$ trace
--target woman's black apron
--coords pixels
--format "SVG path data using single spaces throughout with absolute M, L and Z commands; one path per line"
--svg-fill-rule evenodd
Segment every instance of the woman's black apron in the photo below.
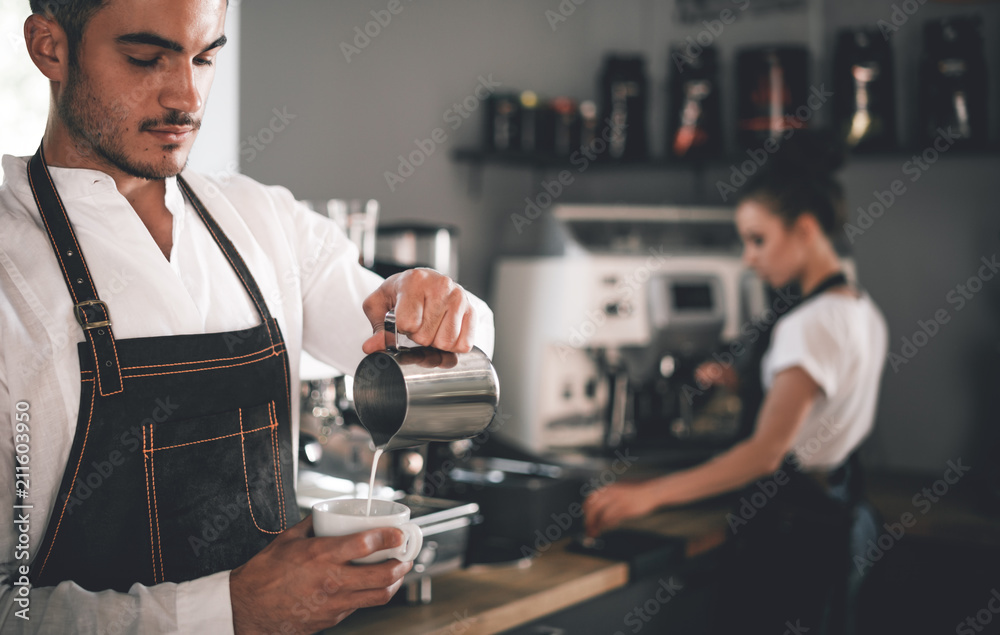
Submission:
M 113 316 L 98 295 L 70 223 L 39 149 L 28 165 L 29 182 L 86 338 L 78 347 L 81 372 L 81 401 L 73 444 L 42 545 L 33 559 L 30 576 L 34 586 L 52 586 L 69 579 L 86 589 L 127 591 L 134 582 L 146 585 L 190 580 L 242 565 L 299 518 L 293 488 L 288 357 L 281 333 L 244 261 L 188 185 L 178 176 L 178 184 L 241 280 L 261 319 L 260 325 L 244 331 L 117 340 L 113 333 Z
M 875 514 L 863 500 L 863 476 L 856 453 L 835 469 L 825 474 L 812 474 L 802 471 L 790 453 L 777 473 L 752 483 L 739 494 L 740 504 L 732 511 L 726 568 L 721 584 L 720 605 L 714 631 L 720 633 L 766 633 L 807 632 L 811 635 L 852 632 L 854 607 L 861 575 L 855 570 L 850 558 L 867 537 L 874 536 Z M 842 272 L 825 279 L 796 306 L 828 290 L 848 283 Z

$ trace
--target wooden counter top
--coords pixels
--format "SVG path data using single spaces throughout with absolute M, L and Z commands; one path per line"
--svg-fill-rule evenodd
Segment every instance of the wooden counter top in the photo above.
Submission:
M 565 538 L 533 561 L 528 568 L 477 566 L 436 577 L 433 581 L 433 602 L 422 606 L 390 606 L 356 612 L 330 633 L 422 635 L 463 633 L 468 635 L 494 633 L 525 623 L 622 586 L 629 580 L 626 564 L 566 552 L 565 547 L 569 540 Z
M 396 605 L 358 611 L 334 629 L 329 630 L 330 635 L 355 634 L 443 635 L 447 634 L 486 635 L 504 631 L 624 586 L 629 582 L 628 564 L 565 551 L 570 539 L 566 538 L 553 544 L 551 548 L 537 557 L 526 567 L 507 566 L 499 567 L 481 565 L 435 577 L 433 581 L 433 600 L 429 605 L 415 606 Z M 687 538 L 688 558 L 709 551 L 724 542 L 726 528 L 725 515 L 730 509 L 726 502 L 717 501 L 697 506 L 666 511 L 628 523 L 627 527 Z
M 975 489 L 976 484 L 964 477 L 962 481 L 949 486 L 947 493 L 935 496 L 932 488 L 936 482 L 943 486 L 942 473 L 924 472 L 871 472 L 868 477 L 867 497 L 882 516 L 884 522 L 897 523 L 904 514 L 910 513 L 917 521 L 905 531 L 910 535 L 968 543 L 995 548 L 1000 547 L 1000 519 L 995 510 L 995 503 L 983 500 L 982 493 Z
M 328 634 L 479 635 L 499 633 L 625 586 L 629 579 L 628 565 L 624 563 L 567 552 L 568 538 L 559 541 L 524 568 L 476 566 L 433 578 L 433 603 L 421 606 L 392 606 L 360 610 L 334 629 L 329 629 Z M 628 522 L 624 527 L 686 538 L 686 557 L 694 557 L 709 552 L 723 543 L 729 531 L 725 515 L 731 511 L 734 497 L 721 497 L 687 507 L 668 510 Z M 911 531 L 918 535 L 964 540 L 986 545 L 1000 546 L 1000 519 L 979 514 L 964 494 L 957 493 L 938 503 Z M 868 496 L 888 522 L 897 520 L 903 512 L 914 512 L 913 496 L 932 484 L 941 474 L 900 475 L 875 473 L 870 476 Z

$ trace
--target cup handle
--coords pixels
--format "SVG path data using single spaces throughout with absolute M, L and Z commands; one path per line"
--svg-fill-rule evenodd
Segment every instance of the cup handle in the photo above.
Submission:
M 404 534 L 404 544 L 394 550 L 390 557 L 394 558 L 402 562 L 406 562 L 413 561 L 422 548 L 423 542 L 423 533 L 419 526 L 411 522 L 408 522 L 398 527 Z

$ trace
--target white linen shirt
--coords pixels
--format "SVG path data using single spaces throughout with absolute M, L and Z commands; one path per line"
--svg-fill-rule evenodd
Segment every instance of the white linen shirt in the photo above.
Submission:
M 85 340 L 72 312 L 72 301 L 53 253 L 26 178 L 27 158 L 3 156 L 4 181 L 0 195 L 0 474 L 15 474 L 14 420 L 17 404 L 26 402 L 29 418 L 29 497 L 15 500 L 14 482 L 0 487 L 0 632 L 161 633 L 233 633 L 228 571 L 178 584 L 134 585 L 128 593 L 86 591 L 72 582 L 30 590 L 29 621 L 15 616 L 17 568 L 27 561 L 13 559 L 19 534 L 13 522 L 13 504 L 28 504 L 31 559 L 40 547 L 68 457 L 76 427 L 80 395 L 80 370 L 76 344 Z M 110 176 L 96 170 L 49 168 L 101 298 L 108 305 L 117 339 L 242 330 L 261 321 L 237 276 L 173 179 L 166 179 L 166 205 L 173 216 L 173 247 L 168 261 Z M 188 171 L 182 173 L 247 263 L 286 341 L 293 387 L 297 385 L 302 350 L 331 366 L 351 372 L 363 358 L 362 343 L 373 332 L 361 305 L 383 279 L 358 265 L 358 251 L 332 221 L 303 207 L 285 188 L 265 186 L 238 174 L 225 183 Z M 490 308 L 469 294 L 477 316 L 475 344 L 492 356 L 494 332 Z M 292 403 L 293 457 L 297 457 L 299 411 Z
M 778 372 L 797 366 L 801 368 L 818 384 L 821 391 L 792 444 L 792 450 L 800 467 L 811 470 L 833 469 L 842 464 L 870 433 L 873 428 L 881 378 L 887 353 L 888 337 L 886 323 L 882 313 L 867 294 L 856 297 L 834 293 L 823 293 L 791 311 L 775 324 L 771 343 L 762 360 L 762 382 L 769 391 Z

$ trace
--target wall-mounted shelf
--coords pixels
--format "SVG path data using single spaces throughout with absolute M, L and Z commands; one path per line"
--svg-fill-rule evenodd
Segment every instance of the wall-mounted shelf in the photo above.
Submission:
M 616 171 L 692 171 L 698 178 L 706 169 L 725 169 L 751 159 L 746 153 L 721 156 L 705 159 L 687 159 L 656 157 L 640 160 L 594 160 L 579 158 L 574 162 L 566 158 L 518 152 L 495 152 L 467 147 L 459 147 L 452 151 L 451 158 L 456 163 L 469 165 L 471 169 L 469 185 L 470 195 L 478 197 L 482 190 L 482 170 L 487 167 L 503 167 L 527 169 L 537 173 L 549 173 L 567 169 L 575 173 L 593 170 L 601 172 Z M 848 154 L 846 162 L 896 160 L 904 162 L 933 146 L 927 145 L 853 153 Z M 956 148 L 945 152 L 949 156 L 959 156 L 971 158 L 1000 158 L 1000 144 L 991 144 L 980 148 Z
M 707 168 L 723 168 L 731 164 L 733 159 L 723 157 L 695 160 L 655 157 L 639 160 L 609 160 L 601 158 L 593 160 L 581 155 L 572 161 L 568 158 L 516 152 L 492 152 L 471 148 L 460 148 L 452 152 L 451 157 L 454 162 L 469 165 L 471 169 L 469 185 L 470 195 L 478 197 L 482 190 L 482 172 L 484 168 L 492 166 L 529 169 L 537 173 L 547 173 L 564 170 L 571 170 L 574 174 L 585 171 L 642 171 L 689 170 L 699 174 Z
M 458 163 L 465 163 L 478 166 L 491 165 L 522 167 L 545 170 L 554 169 L 578 169 L 581 164 L 572 162 L 567 158 L 516 152 L 492 152 L 471 148 L 457 148 L 452 153 L 452 160 Z M 589 165 L 601 169 L 634 169 L 653 168 L 698 169 L 713 165 L 725 165 L 730 163 L 722 157 L 706 160 L 695 160 L 653 157 L 640 160 L 611 160 L 599 159 L 592 161 L 581 154 L 581 160 L 586 159 Z
M 476 165 L 494 165 L 542 169 L 579 168 L 580 164 L 564 158 L 527 153 L 513 152 L 494 152 L 460 146 L 452 152 L 452 161 Z M 640 160 L 606 160 L 588 161 L 594 168 L 609 169 L 631 169 L 654 168 L 687 169 L 703 169 L 707 167 L 725 167 L 735 162 L 747 160 L 747 154 L 735 154 L 705 159 L 691 159 L 652 157 Z M 905 158 L 927 149 L 929 146 L 900 147 L 893 149 L 849 153 L 847 160 L 869 158 Z M 975 156 L 990 156 L 1000 154 L 1000 144 L 992 144 L 981 148 L 955 148 L 955 154 Z

